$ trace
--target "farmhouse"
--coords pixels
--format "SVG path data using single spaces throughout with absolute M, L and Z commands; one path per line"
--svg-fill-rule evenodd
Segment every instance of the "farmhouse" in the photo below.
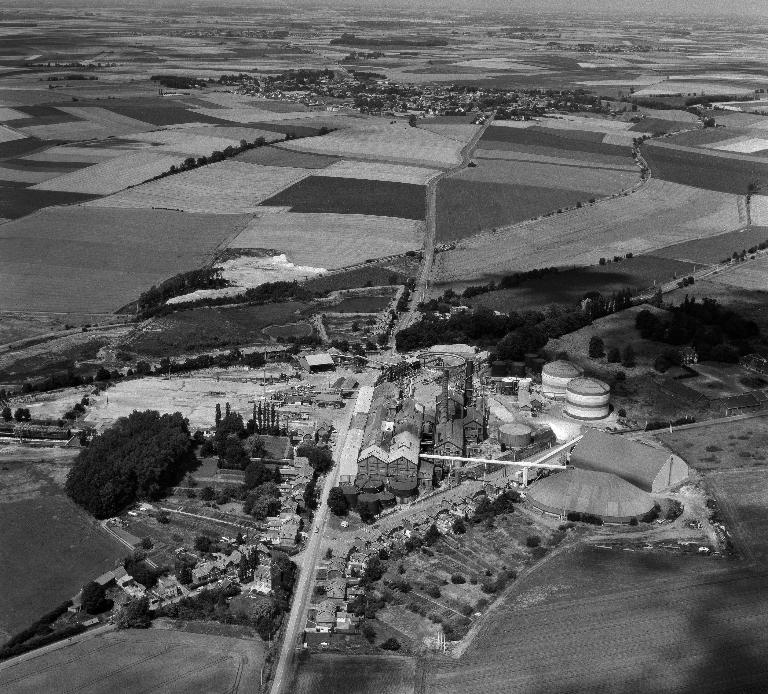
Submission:
M 577 469 L 612 473 L 648 492 L 657 492 L 677 484 L 687 478 L 689 473 L 687 464 L 679 457 L 667 451 L 658 449 L 644 443 L 638 442 L 616 435 L 612 435 L 590 428 L 575 446 L 570 457 L 570 464 Z

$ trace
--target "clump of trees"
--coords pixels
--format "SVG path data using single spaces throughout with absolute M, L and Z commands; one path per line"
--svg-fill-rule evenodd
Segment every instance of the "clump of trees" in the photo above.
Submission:
M 103 433 L 93 438 L 89 446 L 79 453 L 67 477 L 65 490 L 73 500 L 98 518 L 105 518 L 116 515 L 138 499 L 159 499 L 168 488 L 178 483 L 191 468 L 194 460 L 188 422 L 180 413 L 160 415 L 156 410 L 141 411 L 135 411 L 127 417 L 122 417 Z
M 349 505 L 340 487 L 337 486 L 332 488 L 329 493 L 327 503 L 332 513 L 337 516 L 347 516 L 349 509 Z

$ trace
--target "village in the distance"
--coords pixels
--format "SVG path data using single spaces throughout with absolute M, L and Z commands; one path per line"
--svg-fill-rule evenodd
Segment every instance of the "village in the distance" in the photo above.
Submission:
M 360 694 L 763 692 L 768 690 L 768 564 L 768 104 L 767 19 L 755 16 L 602 14 L 469 9 L 186 5 L 31 7 L 20 1 L 0 10 L 0 686 L 1 692 Z

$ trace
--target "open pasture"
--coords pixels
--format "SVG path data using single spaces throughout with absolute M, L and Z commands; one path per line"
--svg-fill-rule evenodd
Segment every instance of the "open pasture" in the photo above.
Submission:
M 654 250 L 653 255 L 660 257 L 671 258 L 696 263 L 713 264 L 721 262 L 731 256 L 733 252 L 741 252 L 759 244 L 768 241 L 768 227 L 753 226 L 748 228 L 684 242 Z
M 454 249 L 437 254 L 435 261 L 435 276 L 438 282 L 460 282 L 496 276 L 509 272 L 556 265 L 594 265 L 603 257 L 610 258 L 632 252 L 636 254 L 667 246 L 672 242 L 718 235 L 741 227 L 736 197 L 653 179 L 635 192 L 542 219 L 526 222 L 492 233 L 460 240 Z
M 113 208 L 149 208 L 179 210 L 189 212 L 231 214 L 257 211 L 260 202 L 309 175 L 309 170 L 284 167 L 271 167 L 255 165 L 233 160 L 225 160 L 149 182 L 95 202 L 95 206 Z
M 61 493 L 46 493 L 32 492 L 24 500 L 0 504 L 0 527 L 2 531 L 4 555 L 8 558 L 0 575 L 0 630 L 10 635 L 22 629 L 78 592 L 86 582 L 114 567 L 118 560 L 126 555 L 127 549 L 107 535 L 94 520 Z M 3 469 L 0 473 L 0 481 L 13 477 L 28 463 L 15 464 L 10 461 L 3 461 Z M 24 557 L 24 561 L 13 561 L 11 557 Z
M 414 694 L 416 685 L 416 659 L 401 656 L 379 655 L 373 656 L 322 654 L 312 656 L 300 664 L 296 678 L 290 689 L 296 694 L 314 694 L 321 691 L 327 694 L 366 694 L 373 692 L 380 694 Z
M 148 691 L 161 691 L 170 694 L 181 694 L 191 691 L 239 694 L 250 691 L 251 683 L 258 680 L 264 660 L 264 646 L 260 640 L 234 638 L 227 636 L 176 631 L 168 629 L 153 629 L 103 633 L 93 638 L 38 655 L 0 670 L 0 688 L 20 694 L 59 690 L 61 682 L 66 682 L 71 691 L 96 693 L 114 691 L 123 694 L 142 694 Z
M 0 308 L 7 310 L 66 311 L 113 311 L 134 299 L 142 291 L 176 273 L 204 266 L 221 242 L 237 233 L 245 223 L 245 217 L 234 215 L 189 214 L 163 210 L 129 210 L 87 207 L 61 207 L 45 210 L 20 220 L 0 225 Z
M 749 290 L 756 290 L 768 292 L 768 256 L 762 255 L 754 260 L 748 260 L 745 262 L 726 269 L 713 278 L 714 281 L 734 287 Z M 768 294 L 766 298 L 768 301 Z
M 693 264 L 647 255 L 643 255 L 605 265 L 563 270 L 556 274 L 527 282 L 516 288 L 499 290 L 480 295 L 471 300 L 471 304 L 502 311 L 529 309 L 548 304 L 560 304 L 575 305 L 589 292 L 597 291 L 606 296 L 623 289 L 642 290 L 652 287 L 654 283 L 661 284 L 690 274 L 694 268 Z
M 643 154 L 655 178 L 714 191 L 743 195 L 747 192 L 749 185 L 757 181 L 768 180 L 768 159 L 758 158 L 748 155 L 700 149 L 658 141 L 650 141 L 642 146 Z
M 283 325 L 301 322 L 301 315 L 309 305 L 302 302 L 283 302 L 252 306 L 246 305 L 230 307 L 204 307 L 181 311 L 144 323 L 126 338 L 123 346 L 127 349 L 152 356 L 168 356 L 191 352 L 231 347 L 244 344 L 269 342 L 269 336 L 262 333 L 263 328 L 274 325 Z
M 109 195 L 129 187 L 146 181 L 168 170 L 171 165 L 179 164 L 179 157 L 166 154 L 146 151 L 123 155 L 36 185 L 34 190 L 55 191 L 97 195 Z
M 432 661 L 428 666 L 425 691 L 429 694 L 473 694 L 482 692 L 554 694 L 560 692 L 669 692 L 692 691 L 740 693 L 763 690 L 768 680 L 768 664 L 761 655 L 768 641 L 768 602 L 762 586 L 764 577 L 723 562 L 704 559 L 583 547 L 554 558 L 520 581 L 489 618 L 458 662 Z
M 290 261 L 298 265 L 309 265 L 331 269 L 363 262 L 369 259 L 402 253 L 420 248 L 422 241 L 423 223 L 413 220 L 391 217 L 355 214 L 311 213 L 297 213 L 287 212 L 282 214 L 268 214 L 252 219 L 246 227 L 227 247 L 234 249 L 276 249 L 286 254 Z
M 243 162 L 268 166 L 281 166 L 312 169 L 322 169 L 336 162 L 341 161 L 337 157 L 300 152 L 270 146 L 252 149 L 236 156 L 236 159 Z
M 268 206 L 289 207 L 293 212 L 320 213 L 359 214 L 381 216 L 392 216 L 416 220 L 423 220 L 426 212 L 425 188 L 419 185 L 386 181 L 375 181 L 347 178 L 328 178 L 321 175 L 312 175 L 300 181 L 273 197 L 263 201 L 261 205 Z
M 460 151 L 463 145 L 455 140 L 418 128 L 410 127 L 407 123 L 365 122 L 357 127 L 334 131 L 324 136 L 294 140 L 281 144 L 285 148 L 300 151 L 416 165 L 448 168 L 460 163 Z

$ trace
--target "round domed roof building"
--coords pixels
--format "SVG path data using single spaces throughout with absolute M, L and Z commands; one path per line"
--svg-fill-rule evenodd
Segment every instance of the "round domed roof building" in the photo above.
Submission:
M 609 523 L 628 523 L 635 519 L 639 519 L 654 508 L 654 501 L 648 493 L 612 473 L 598 472 L 570 468 L 535 482 L 527 491 L 527 499 L 536 508 L 546 513 L 562 516 L 572 512 L 596 516 Z
M 565 390 L 570 381 L 581 376 L 584 372 L 578 365 L 566 360 L 557 360 L 545 364 L 542 369 L 542 390 L 544 395 L 551 398 L 561 398 L 565 397 Z
M 565 397 L 566 401 L 564 409 L 569 416 L 584 420 L 595 420 L 602 419 L 608 416 L 610 411 L 610 386 L 601 380 L 587 377 L 579 377 L 571 380 L 566 387 Z

